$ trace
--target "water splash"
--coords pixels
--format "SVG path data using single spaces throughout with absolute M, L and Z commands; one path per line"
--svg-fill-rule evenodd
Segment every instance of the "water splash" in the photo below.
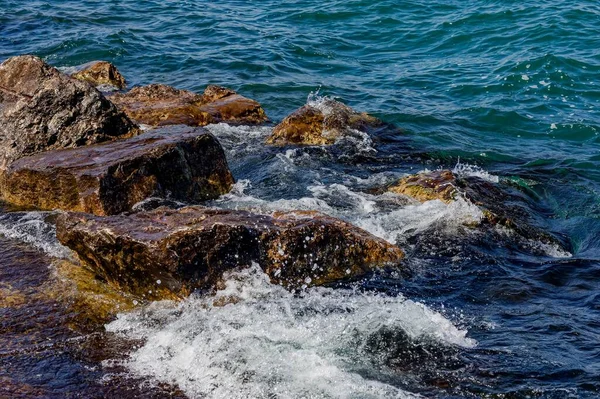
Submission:
M 323 288 L 313 288 L 296 295 L 270 282 L 256 263 L 251 268 L 230 273 L 225 278 L 225 287 L 213 297 L 192 297 L 179 304 L 168 302 L 156 303 L 140 311 L 120 315 L 118 319 L 106 326 L 107 330 L 135 339 L 146 341 L 123 363 L 134 375 L 153 378 L 160 382 L 175 383 L 191 397 L 232 398 L 357 398 L 405 398 L 418 397 L 370 375 L 364 375 L 360 372 L 379 360 L 368 349 L 368 341 L 384 331 L 399 331 L 411 341 L 429 341 L 441 346 L 473 347 L 477 342 L 466 337 L 467 331 L 458 329 L 447 319 L 423 305 L 400 296 L 394 297 L 371 293 Z M 385 365 L 379 365 L 385 375 Z
M 499 177 L 490 173 L 482 168 L 478 166 L 464 163 L 460 163 L 460 158 L 457 163 L 452 170 L 455 175 L 459 177 L 477 177 L 490 182 L 495 183 L 499 183 Z
M 53 216 L 52 212 L 14 212 L 16 213 L 0 214 L 0 234 L 8 238 L 15 239 L 29 244 L 53 257 L 67 259 L 72 256 L 71 251 L 59 243 L 56 237 L 56 230 L 54 224 L 48 220 Z

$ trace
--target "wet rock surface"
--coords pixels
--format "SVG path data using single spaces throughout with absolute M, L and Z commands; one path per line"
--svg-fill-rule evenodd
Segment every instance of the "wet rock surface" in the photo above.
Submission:
M 208 86 L 203 95 L 161 84 L 154 84 L 146 86 L 137 87 L 126 93 L 112 95 L 110 99 L 122 109 L 133 119 L 140 123 L 151 126 L 159 126 L 179 124 L 194 126 L 202 126 L 212 123 L 224 122 L 238 124 L 260 124 L 267 120 L 265 113 L 258 102 L 244 97 L 229 89 L 218 86 Z
M 97 86 L 105 85 L 112 86 L 119 89 L 126 89 L 126 81 L 124 77 L 113 64 L 105 61 L 98 61 L 85 66 L 83 69 L 71 75 L 73 78 L 91 83 L 92 85 Z
M 248 266 L 253 262 L 258 263 L 274 282 L 293 288 L 309 285 L 324 284 L 362 275 L 381 267 L 398 264 L 404 255 L 400 249 L 350 224 L 317 212 L 288 212 L 276 213 L 271 216 L 259 215 L 248 212 L 191 206 L 176 210 L 164 208 L 127 215 L 100 217 L 79 213 L 64 213 L 57 220 L 57 235 L 60 242 L 75 251 L 83 262 L 90 267 L 102 278 L 131 293 L 153 299 L 169 298 L 173 295 L 184 296 L 197 288 L 211 288 L 218 282 L 223 272 L 241 266 Z
M 105 332 L 103 324 L 112 319 L 117 311 L 125 311 L 134 307 L 133 298 L 116 291 L 110 286 L 96 279 L 90 271 L 66 260 L 58 262 L 27 246 L 0 236 L 0 288 L 10 287 L 14 297 L 18 295 L 19 302 L 0 301 L 0 398 L 59 398 L 74 397 L 97 398 L 186 398 L 178 388 L 162 384 L 158 386 L 142 386 L 142 380 L 126 376 L 122 368 L 103 365 L 101 361 L 123 357 L 136 343 Z
M 138 128 L 124 113 L 120 111 L 98 91 L 88 84 L 69 77 L 36 57 L 27 55 L 10 58 L 0 65 L 0 171 L 6 169 L 11 162 L 25 156 L 48 150 L 83 146 L 138 134 Z
M 214 137 L 201 128 L 174 127 L 150 132 L 125 140 L 71 149 L 47 152 L 20 159 L 12 164 L 0 179 L 0 192 L 4 200 L 12 204 L 43 209 L 59 209 L 89 212 L 99 215 L 115 214 L 129 210 L 135 204 L 149 197 L 158 196 L 183 201 L 201 201 L 215 198 L 229 191 L 233 182 L 222 147 Z
M 383 122 L 365 113 L 360 113 L 338 101 L 326 98 L 317 104 L 308 104 L 295 111 L 276 126 L 272 134 L 267 140 L 267 144 L 278 145 L 288 145 L 292 144 L 303 145 L 333 145 L 337 139 L 347 134 L 352 129 L 365 132 L 374 127 L 380 126 Z
M 453 173 L 448 170 L 439 170 L 441 171 L 426 172 L 408 176 L 403 178 L 397 183 L 389 187 L 388 190 L 394 193 L 406 195 L 419 201 L 426 201 L 438 199 L 447 203 L 455 199 L 456 193 L 456 179 Z

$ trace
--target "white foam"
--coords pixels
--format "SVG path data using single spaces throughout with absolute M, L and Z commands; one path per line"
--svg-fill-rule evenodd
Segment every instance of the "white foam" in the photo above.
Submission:
M 49 212 L 20 212 L 18 213 L 11 213 L 0 215 L 0 234 L 8 238 L 15 239 L 27 243 L 51 256 L 58 258 L 67 258 L 71 257 L 71 253 L 69 249 L 61 245 L 56 238 L 56 231 L 54 225 L 45 221 L 50 214 Z
M 296 199 L 284 199 L 273 201 L 267 201 L 247 194 L 243 191 L 250 187 L 250 182 L 246 180 L 237 183 L 231 193 L 223 196 L 215 203 L 219 206 L 234 209 L 244 209 L 266 214 L 276 211 L 307 210 L 316 210 L 332 216 L 346 220 L 391 243 L 397 243 L 399 235 L 408 234 L 413 235 L 424 231 L 433 226 L 450 230 L 457 230 L 464 225 L 479 222 L 483 217 L 481 210 L 470 202 L 460 199 L 449 204 L 437 200 L 420 203 L 414 202 L 408 205 L 399 205 L 393 201 L 398 201 L 398 195 L 390 193 L 375 195 L 353 190 L 341 184 L 322 185 L 318 184 L 307 187 L 313 196 Z
M 429 229 L 433 226 L 438 230 L 444 230 L 451 234 L 466 224 L 479 223 L 483 217 L 482 211 L 469 201 L 460 198 L 448 204 L 438 200 L 427 201 L 421 204 L 408 205 L 389 212 L 383 212 L 375 213 L 370 216 L 355 221 L 356 225 L 391 243 L 396 244 L 399 237 L 419 234 Z
M 134 351 L 124 364 L 134 375 L 153 378 L 158 382 L 177 384 L 189 397 L 232 398 L 404 398 L 419 397 L 381 381 L 390 373 L 379 357 L 371 354 L 367 346 L 369 340 L 384 331 L 399 331 L 414 340 L 425 340 L 441 345 L 473 347 L 477 342 L 466 337 L 467 331 L 458 329 L 446 318 L 422 304 L 400 297 L 392 297 L 379 294 L 321 288 L 313 288 L 295 295 L 279 286 L 271 284 L 258 265 L 254 264 L 248 269 L 226 275 L 226 288 L 218 292 L 216 297 L 191 297 L 179 304 L 169 302 L 155 303 L 144 309 L 132 313 L 119 315 L 118 319 L 106 326 L 107 330 L 135 339 L 142 339 L 146 342 Z M 381 380 L 359 373 L 374 366 Z M 232 302 L 222 306 L 214 306 L 219 302 Z
M 265 140 L 272 132 L 273 128 L 268 126 L 232 126 L 225 123 L 218 123 L 205 126 L 206 129 L 216 137 L 227 152 L 230 158 L 240 158 L 244 156 L 263 152 L 265 148 Z
M 478 177 L 493 183 L 499 183 L 499 177 L 495 175 L 491 174 L 487 171 L 478 166 L 462 163 L 461 163 L 459 159 L 452 171 L 455 175 L 461 177 L 465 176 L 469 176 Z

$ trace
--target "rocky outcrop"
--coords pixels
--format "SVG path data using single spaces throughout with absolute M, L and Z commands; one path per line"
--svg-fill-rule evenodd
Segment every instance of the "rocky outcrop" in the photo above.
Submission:
M 124 113 L 120 111 L 98 91 L 86 83 L 71 78 L 34 56 L 19 56 L 11 58 L 0 64 L 0 172 L 8 167 L 11 162 L 25 156 L 48 150 L 83 146 L 106 141 L 119 137 L 127 137 L 138 133 L 137 127 Z
M 183 201 L 200 201 L 215 198 L 229 191 L 233 183 L 233 178 L 229 170 L 223 149 L 215 138 L 204 130 L 183 127 L 157 130 L 128 139 L 90 146 L 41 153 L 15 161 L 0 178 L 0 193 L 5 201 L 13 204 L 44 209 L 58 209 L 89 212 L 99 215 L 110 215 L 130 210 L 133 205 L 149 197 L 157 196 Z
M 400 249 L 352 225 L 316 212 L 285 212 L 268 216 L 239 211 L 190 206 L 179 209 L 158 208 L 152 211 L 105 217 L 98 217 L 81 213 L 65 213 L 57 220 L 57 235 L 60 242 L 75 251 L 81 260 L 90 267 L 101 277 L 136 295 L 143 295 L 149 299 L 159 299 L 176 294 L 183 297 L 193 290 L 212 287 L 218 282 L 224 271 L 257 262 L 274 282 L 293 288 L 305 285 L 324 284 L 346 278 L 360 276 L 379 267 L 398 263 L 404 256 Z
M 216 86 L 208 86 L 203 96 L 186 90 L 181 90 L 161 84 L 153 84 L 148 86 L 137 87 L 126 93 L 111 95 L 111 100 L 127 113 L 130 117 L 139 123 L 151 126 L 159 126 L 179 124 L 194 126 L 202 126 L 212 123 L 224 122 L 238 124 L 257 124 L 265 122 L 267 118 L 259 103 L 239 95 L 232 90 Z
M 79 71 L 71 75 L 74 78 L 82 81 L 86 81 L 95 86 L 101 86 L 105 85 L 112 86 L 118 89 L 126 89 L 126 80 L 114 65 L 105 61 L 99 61 L 87 65 Z
M 371 128 L 381 125 L 381 121 L 365 113 L 359 113 L 342 103 L 332 99 L 326 98 L 313 105 L 308 104 L 295 111 L 276 126 L 272 134 L 267 140 L 267 144 L 278 145 L 329 145 L 334 144 L 337 139 L 347 134 L 352 130 L 367 131 Z

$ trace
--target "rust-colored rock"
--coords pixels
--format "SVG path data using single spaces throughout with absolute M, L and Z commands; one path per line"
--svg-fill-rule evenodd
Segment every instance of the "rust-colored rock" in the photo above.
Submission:
M 0 192 L 4 200 L 12 204 L 47 209 L 59 209 L 89 212 L 99 215 L 110 215 L 130 210 L 133 205 L 149 197 L 159 196 L 182 201 L 200 201 L 215 198 L 229 191 L 233 182 L 222 147 L 214 137 L 201 128 L 165 128 L 124 140 L 72 149 L 51 151 L 20 159 L 12 164 L 0 178 Z
M 333 145 L 337 139 L 347 134 L 352 130 L 366 131 L 383 123 L 379 120 L 365 113 L 359 113 L 342 103 L 332 99 L 326 98 L 314 105 L 306 105 L 295 111 L 276 126 L 272 134 L 267 140 L 267 144 L 278 145 L 287 145 L 291 144 L 302 145 Z
M 85 67 L 81 70 L 71 75 L 73 78 L 88 82 L 95 86 L 107 85 L 122 89 L 126 88 L 126 80 L 114 65 L 105 61 L 97 61 Z
M 217 86 L 208 86 L 203 96 L 189 91 L 176 89 L 172 87 L 160 84 L 153 84 L 148 86 L 134 88 L 127 93 L 112 95 L 111 100 L 127 113 L 130 117 L 140 123 L 152 126 L 159 126 L 179 124 L 184 124 L 192 126 L 202 126 L 212 123 L 224 122 L 240 124 L 257 124 L 265 122 L 267 119 L 264 112 L 259 103 L 239 95 L 232 90 Z
M 398 248 L 352 225 L 316 212 L 286 212 L 268 216 L 239 211 L 190 206 L 179 209 L 158 208 L 152 211 L 105 217 L 98 217 L 81 213 L 65 213 L 57 220 L 57 235 L 60 242 L 75 251 L 83 262 L 89 266 L 101 277 L 136 295 L 144 295 L 149 299 L 163 299 L 165 289 L 183 297 L 193 290 L 214 287 L 224 271 L 257 262 L 274 282 L 293 288 L 305 285 L 323 284 L 362 275 L 377 268 L 398 263 L 403 257 L 403 252 Z
M 437 171 L 425 172 L 408 176 L 403 178 L 397 183 L 388 188 L 389 191 L 399 194 L 406 195 L 422 202 L 437 199 L 442 201 L 448 203 L 454 200 L 456 195 L 456 179 L 453 173 L 448 170 L 435 170 Z
M 71 78 L 34 56 L 19 56 L 11 58 L 0 64 L 0 172 L 8 167 L 11 162 L 21 157 L 48 150 L 83 146 L 110 140 L 119 137 L 127 137 L 138 133 L 137 127 L 124 113 L 120 111 L 98 91 L 86 83 Z

